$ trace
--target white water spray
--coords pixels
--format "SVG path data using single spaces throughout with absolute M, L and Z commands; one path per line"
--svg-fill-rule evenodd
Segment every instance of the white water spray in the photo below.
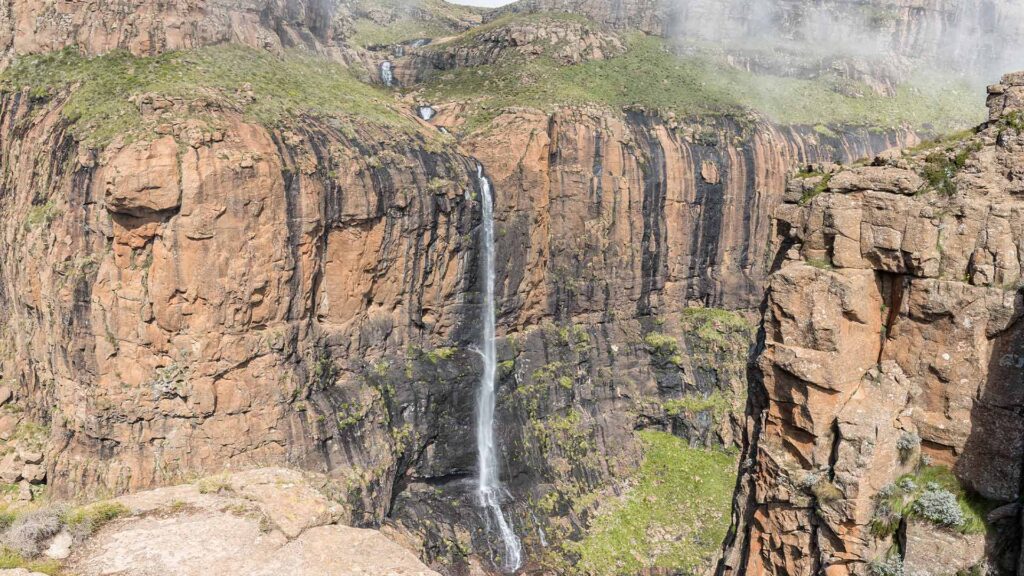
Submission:
M 392 87 L 394 79 L 393 72 L 393 64 L 389 61 L 385 61 L 380 63 L 380 77 L 385 86 Z
M 522 546 L 505 517 L 501 507 L 501 499 L 504 494 L 498 476 L 498 465 L 494 427 L 495 423 L 497 362 L 496 358 L 495 261 L 493 202 L 490 182 L 484 174 L 482 166 L 478 166 L 478 178 L 482 203 L 484 262 L 483 273 L 485 281 L 482 312 L 483 336 L 482 347 L 479 351 L 483 359 L 484 369 L 480 383 L 477 406 L 478 486 L 479 501 L 488 516 L 488 524 L 496 526 L 505 548 L 505 553 L 502 559 L 502 568 L 508 572 L 514 572 L 522 565 Z
M 434 108 L 428 105 L 418 106 L 418 113 L 421 119 L 428 122 L 435 116 L 436 112 Z

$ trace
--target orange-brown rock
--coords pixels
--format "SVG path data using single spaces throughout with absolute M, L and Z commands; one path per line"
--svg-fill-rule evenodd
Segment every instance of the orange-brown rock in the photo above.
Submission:
M 748 463 L 737 502 L 741 520 L 725 568 L 763 574 L 868 574 L 870 562 L 885 561 L 893 548 L 913 573 L 943 573 L 988 564 L 996 572 L 1015 569 L 1020 542 L 1019 517 L 992 517 L 986 525 L 987 539 L 905 519 L 891 532 L 879 531 L 876 523 L 890 513 L 885 498 L 894 491 L 919 490 L 894 484 L 900 477 L 928 464 L 949 467 L 965 491 L 999 506 L 1021 498 L 1024 427 L 1019 417 L 1024 404 L 1017 359 L 1024 333 L 1020 246 L 1024 241 L 1023 204 L 1012 169 L 1024 148 L 1024 137 L 1010 115 L 998 117 L 962 141 L 904 155 L 886 154 L 869 167 L 854 168 L 831 175 L 825 193 L 807 198 L 807 184 L 796 179 L 791 199 L 802 195 L 805 205 L 785 204 L 774 213 L 780 266 L 771 274 L 764 325 L 765 331 L 753 417 L 749 423 Z M 945 195 L 917 174 L 934 176 L 941 165 L 955 193 Z M 1012 112 L 1014 105 L 1000 102 L 992 109 Z M 1016 76 L 1009 75 L 1002 86 L 1014 86 Z M 793 517 L 805 518 L 803 525 L 794 525 Z

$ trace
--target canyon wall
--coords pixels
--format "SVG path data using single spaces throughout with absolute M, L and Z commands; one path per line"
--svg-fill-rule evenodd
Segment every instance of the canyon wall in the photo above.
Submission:
M 221 130 L 197 133 L 187 122 L 151 139 L 90 151 L 75 141 L 61 112 L 65 94 L 42 100 L 18 91 L 3 95 L 0 143 L 3 159 L 3 381 L 12 391 L 0 432 L 15 445 L 32 432 L 44 446 L 47 484 L 56 495 L 133 491 L 227 468 L 281 463 L 333 474 L 353 521 L 370 526 L 392 521 L 418 536 L 426 557 L 446 566 L 465 559 L 458 550 L 486 550 L 487 536 L 468 501 L 475 451 L 469 443 L 479 360 L 473 351 L 478 335 L 477 161 L 495 183 L 496 199 L 501 386 L 499 430 L 516 518 L 528 545 L 538 549 L 542 530 L 570 537 L 586 523 L 570 509 L 572 500 L 630 476 L 642 454 L 632 431 L 647 427 L 671 429 L 698 445 L 733 445 L 743 424 L 729 415 L 744 406 L 748 330 L 743 322 L 687 315 L 687 306 L 754 308 L 768 264 L 766 215 L 782 198 L 784 175 L 794 163 L 863 155 L 915 141 L 913 134 L 855 132 L 828 140 L 813 130 L 729 122 L 687 125 L 638 114 L 618 118 L 587 110 L 502 115 L 491 130 L 457 148 L 426 124 L 410 132 L 369 124 L 342 126 L 306 119 L 281 130 L 266 129 L 225 110 L 210 110 Z M 725 404 L 685 411 L 666 409 L 668 401 L 716 395 Z M 191 104 L 140 98 L 145 115 Z M 561 503 L 556 511 L 535 507 L 548 493 Z
M 910 574 L 982 573 L 1014 574 L 1019 564 L 1024 437 L 1021 369 L 1021 215 L 1022 101 L 1024 77 L 1014 73 L 990 89 L 991 120 L 975 134 L 936 143 L 910 153 L 888 153 L 869 165 L 794 179 L 773 221 L 779 259 L 768 283 L 761 350 L 751 384 L 752 414 L 738 504 L 738 529 L 725 572 L 769 574 L 866 574 L 872 565 L 899 563 Z M 929 504 L 954 496 L 957 500 L 942 510 Z

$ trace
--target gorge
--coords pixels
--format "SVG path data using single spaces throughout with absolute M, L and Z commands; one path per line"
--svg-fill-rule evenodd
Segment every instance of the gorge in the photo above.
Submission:
M 1020 75 L 1024 18 L 1015 2 L 995 0 L 727 0 L 523 0 L 490 12 L 429 0 L 255 0 L 46 2 L 0 2 L 0 418 L 3 567 L 72 574 L 493 574 L 896 574 L 1022 574 L 1024 431 L 1020 343 L 1024 81 Z M 46 556 L 62 538 L 73 541 L 65 558 Z

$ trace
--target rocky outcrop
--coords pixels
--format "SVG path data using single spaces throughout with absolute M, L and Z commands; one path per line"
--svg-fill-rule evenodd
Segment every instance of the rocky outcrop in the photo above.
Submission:
M 1019 499 L 1021 495 L 1024 432 L 1019 415 L 1024 406 L 1018 381 L 1022 308 L 1020 247 L 1024 241 L 1017 170 L 1024 144 L 1021 128 L 1020 75 L 1009 75 L 990 91 L 991 122 L 963 140 L 941 141 L 904 154 L 888 153 L 869 166 L 798 178 L 791 187 L 790 202 L 775 210 L 777 268 L 770 278 L 765 307 L 763 346 L 754 383 L 747 459 L 738 502 L 739 522 L 725 572 L 780 574 L 867 574 L 871 563 L 905 563 L 913 573 L 940 574 L 986 564 L 991 573 L 1015 573 L 1020 545 Z M 939 554 L 950 554 L 950 561 L 938 561 Z
M 344 509 L 323 493 L 322 487 L 330 485 L 325 478 L 283 469 L 257 469 L 201 479 L 197 482 L 142 492 L 82 508 L 79 514 L 87 517 L 91 510 L 117 510 L 118 517 L 81 541 L 74 542 L 65 568 L 72 573 L 87 576 L 127 572 L 134 574 L 169 575 L 222 574 L 226 576 L 289 574 L 315 576 L 384 575 L 437 576 L 410 552 L 378 531 L 348 527 L 337 522 L 344 516 Z
M 328 52 L 344 37 L 344 19 L 347 14 L 337 3 L 300 0 L 277 2 L 265 0 L 219 0 L 167 3 L 133 0 L 124 2 L 104 1 L 98 3 L 21 1 L 15 0 L 0 8 L 0 52 L 7 56 L 49 52 L 72 46 L 92 55 L 123 49 L 138 55 L 154 55 L 170 50 L 185 49 L 231 41 L 254 47 L 277 50 L 298 47 Z
M 549 19 L 513 20 L 504 25 L 495 26 L 464 36 L 425 46 L 400 46 L 400 56 L 394 60 L 395 75 L 401 86 L 412 86 L 425 81 L 439 72 L 460 68 L 493 64 L 513 58 L 534 59 L 545 55 L 564 65 L 573 65 L 592 60 L 601 60 L 621 54 L 625 49 L 622 41 L 614 34 L 589 23 L 553 17 Z

